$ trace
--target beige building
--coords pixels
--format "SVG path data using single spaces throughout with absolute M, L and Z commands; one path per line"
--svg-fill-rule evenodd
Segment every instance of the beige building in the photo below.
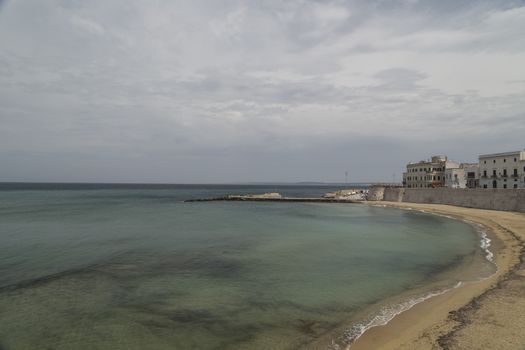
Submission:
M 481 155 L 479 157 L 479 174 L 480 178 L 479 183 L 481 188 L 498 188 L 502 189 L 525 188 L 525 151 L 517 151 L 513 152 L 509 152 Z
M 403 185 L 408 188 L 428 188 L 441 187 L 445 186 L 445 170 L 449 168 L 459 168 L 459 163 L 451 161 L 450 162 L 446 156 L 438 155 L 440 156 L 433 156 L 430 160 L 407 164 L 407 170 L 403 175 Z

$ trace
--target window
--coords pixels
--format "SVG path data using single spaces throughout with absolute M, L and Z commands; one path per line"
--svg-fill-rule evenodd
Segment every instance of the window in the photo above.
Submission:
M 484 170 L 483 175 L 485 177 L 487 177 L 487 170 Z
M 518 169 L 514 168 L 516 169 L 513 169 L 513 176 L 517 177 L 518 175 Z
M 483 184 L 483 188 L 486 189 L 487 187 L 486 183 L 484 186 Z
M 518 161 L 517 160 L 517 158 L 514 158 L 514 162 Z
M 486 164 L 486 160 L 485 159 L 484 164 Z
M 518 188 L 518 185 L 516 184 L 514 184 L 513 188 L 516 189 Z
M 504 184 L 503 187 L 505 190 L 507 188 L 507 184 Z
M 503 169 L 503 176 L 506 177 L 507 175 L 507 169 Z
M 494 158 L 493 163 L 496 163 L 496 160 Z
M 493 170 L 493 176 L 496 177 L 496 170 Z
M 437 179 L 440 180 L 440 176 L 438 176 Z
M 506 161 L 506 159 L 503 159 L 504 164 Z

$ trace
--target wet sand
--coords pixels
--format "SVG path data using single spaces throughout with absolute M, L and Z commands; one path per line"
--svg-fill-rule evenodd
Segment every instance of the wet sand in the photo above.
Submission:
M 393 349 L 524 349 L 525 345 L 525 214 L 458 207 L 443 205 L 390 202 L 369 202 L 374 205 L 383 205 L 402 208 L 409 208 L 447 215 L 479 223 L 483 225 L 489 230 L 488 234 L 498 249 L 495 253 L 494 260 L 499 270 L 491 277 L 479 282 L 466 283 L 461 287 L 430 299 L 397 316 L 386 325 L 372 328 L 366 332 L 351 346 L 351 350 Z

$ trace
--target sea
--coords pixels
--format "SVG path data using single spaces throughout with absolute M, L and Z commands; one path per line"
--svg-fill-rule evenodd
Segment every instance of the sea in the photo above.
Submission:
M 343 187 L 323 185 L 145 185 L 80 184 L 0 184 L 0 350 L 43 349 L 66 350 L 99 349 L 345 349 L 368 328 L 388 322 L 395 315 L 432 296 L 493 273 L 495 268 L 487 258 L 489 245 L 483 228 L 455 219 L 422 212 L 359 204 L 256 202 L 184 202 L 189 199 L 217 197 L 222 195 L 274 192 L 297 197 L 314 197 Z

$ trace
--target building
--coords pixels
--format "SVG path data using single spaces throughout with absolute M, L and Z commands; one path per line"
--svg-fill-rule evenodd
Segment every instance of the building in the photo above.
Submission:
M 463 167 L 461 165 L 457 168 L 449 168 L 445 169 L 445 187 L 454 188 L 466 188 L 466 175 Z
M 476 163 L 472 164 L 464 163 L 463 166 L 465 172 L 466 180 L 466 187 L 469 188 L 478 188 L 479 186 L 479 164 Z
M 525 151 L 520 151 L 481 155 L 479 155 L 479 170 L 480 178 L 479 183 L 481 188 L 498 188 L 502 189 L 525 188 Z
M 407 171 L 403 175 L 403 185 L 408 188 L 428 188 L 441 187 L 445 186 L 445 170 L 449 168 L 459 168 L 459 163 L 449 161 L 446 156 L 439 155 L 437 156 L 432 156 L 430 160 L 407 164 Z
M 478 164 L 461 163 L 458 168 L 454 168 L 450 167 L 445 169 L 445 187 L 454 188 L 475 188 L 479 186 L 479 169 Z

